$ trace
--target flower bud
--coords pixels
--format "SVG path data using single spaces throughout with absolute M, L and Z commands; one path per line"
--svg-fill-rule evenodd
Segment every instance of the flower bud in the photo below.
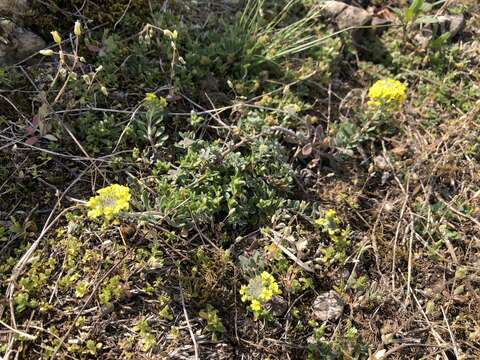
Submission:
M 39 53 L 44 56 L 52 56 L 54 53 L 54 51 L 50 49 L 42 49 L 44 50 L 40 50 Z
M 108 96 L 108 91 L 107 89 L 103 84 L 100 88 L 100 89 L 104 96 Z
M 59 31 L 52 31 L 51 34 L 55 43 L 58 44 L 62 43 L 61 42 L 61 37 L 59 33 L 57 32 Z
M 81 25 L 80 21 L 77 20 L 75 23 L 74 28 L 74 33 L 77 37 L 81 35 Z
M 174 37 L 174 35 L 170 30 L 166 29 L 164 30 L 163 31 L 164 35 L 170 38 L 171 39 L 175 38 Z

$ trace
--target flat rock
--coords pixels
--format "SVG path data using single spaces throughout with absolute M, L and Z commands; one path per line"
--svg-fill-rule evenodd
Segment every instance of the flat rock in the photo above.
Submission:
M 46 43 L 41 37 L 19 25 L 12 20 L 4 18 L 0 20 L 0 65 L 12 64 L 25 58 L 39 50 L 45 47 Z
M 325 14 L 331 17 L 335 17 L 341 13 L 349 5 L 343 2 L 337 1 L 327 1 L 323 6 L 323 10 Z
M 315 299 L 312 308 L 312 316 L 316 319 L 322 321 L 334 321 L 340 318 L 343 313 L 344 307 L 345 305 L 336 292 L 332 290 L 332 291 L 322 293 Z
M 438 20 L 440 25 L 441 33 L 450 32 L 451 36 L 452 37 L 456 36 L 458 33 L 462 31 L 465 25 L 465 19 L 463 15 L 445 15 L 441 16 L 438 16 Z
M 279 296 L 273 296 L 271 300 L 266 304 L 266 309 L 275 316 L 279 317 L 284 315 L 288 309 L 288 304 L 286 300 L 283 297 Z
M 326 1 L 322 6 L 323 12 L 329 17 L 330 17 L 340 30 L 352 27 L 356 27 L 365 25 L 371 22 L 372 18 L 372 14 L 364 9 L 358 7 L 352 6 L 342 2 L 338 1 Z
M 28 10 L 30 6 L 29 1 L 25 0 L 0 0 L 0 15 L 20 15 L 24 13 Z
M 392 20 L 385 18 L 375 16 L 372 18 L 371 25 L 374 27 L 384 27 L 392 24 Z
M 420 32 L 416 34 L 414 38 L 419 44 L 422 48 L 426 48 L 432 40 L 446 33 L 450 33 L 450 39 L 454 38 L 457 35 L 464 29 L 465 25 L 465 17 L 462 15 L 443 15 L 434 17 L 437 22 L 430 23 L 422 26 Z

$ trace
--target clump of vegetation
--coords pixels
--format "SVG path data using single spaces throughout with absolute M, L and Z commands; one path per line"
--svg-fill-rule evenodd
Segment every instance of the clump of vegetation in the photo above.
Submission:
M 249 308 L 254 313 L 254 318 L 257 319 L 261 315 L 267 315 L 269 311 L 264 308 L 264 304 L 272 299 L 273 296 L 280 295 L 281 291 L 274 277 L 268 272 L 265 271 L 258 275 L 248 281 L 248 285 L 242 285 L 240 292 L 242 302 L 250 302 Z
M 207 309 L 200 311 L 199 316 L 206 321 L 206 324 L 204 330 L 212 335 L 212 340 L 214 341 L 218 340 L 218 336 L 221 336 L 225 332 L 225 328 L 222 323 L 221 319 L 218 314 L 218 310 L 216 310 L 212 305 L 207 305 Z
M 347 254 L 346 251 L 350 243 L 349 236 L 350 231 L 348 227 L 343 229 L 340 227 L 341 221 L 334 209 L 330 209 L 325 212 L 324 217 L 318 219 L 314 222 L 320 227 L 323 232 L 327 234 L 332 244 L 322 250 L 324 254 L 324 260 L 326 263 L 339 262 L 344 262 Z

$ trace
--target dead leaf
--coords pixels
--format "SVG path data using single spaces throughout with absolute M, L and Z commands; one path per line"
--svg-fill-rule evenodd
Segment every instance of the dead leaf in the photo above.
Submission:
M 55 142 L 59 140 L 53 135 L 51 134 L 47 134 L 42 137 L 48 140 L 53 141 Z
M 34 136 L 29 138 L 24 142 L 28 145 L 33 145 L 38 142 L 38 138 Z
M 305 156 L 310 156 L 312 153 L 313 149 L 312 144 L 309 144 L 305 145 L 302 149 L 302 155 Z

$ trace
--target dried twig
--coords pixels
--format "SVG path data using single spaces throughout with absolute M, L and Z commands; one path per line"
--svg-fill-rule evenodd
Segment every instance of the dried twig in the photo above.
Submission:
M 195 356 L 195 360 L 198 360 L 199 358 L 198 345 L 195 336 L 192 329 L 186 308 L 183 290 L 183 288 L 181 284 L 181 273 L 179 267 L 178 269 L 179 281 L 180 297 L 183 309 L 183 311 L 186 321 L 191 338 L 194 346 Z
M 313 273 L 315 273 L 315 271 L 301 260 L 292 253 L 291 251 L 284 247 L 276 237 L 276 236 L 280 236 L 281 238 L 281 234 L 272 230 L 275 236 L 269 236 L 270 239 L 274 242 L 276 246 L 298 265 L 303 269 L 308 272 Z

